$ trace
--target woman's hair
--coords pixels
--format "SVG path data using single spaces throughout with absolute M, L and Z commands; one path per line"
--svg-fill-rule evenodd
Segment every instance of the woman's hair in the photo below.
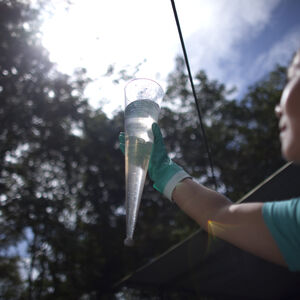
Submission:
M 291 78 L 300 76 L 300 48 L 294 55 L 291 63 L 289 67 L 288 68 L 287 73 L 288 79 L 292 79 Z

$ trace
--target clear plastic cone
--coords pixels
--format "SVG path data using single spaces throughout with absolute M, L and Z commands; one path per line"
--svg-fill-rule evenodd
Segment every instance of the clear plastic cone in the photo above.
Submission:
M 128 83 L 125 89 L 125 99 L 126 103 L 125 114 L 125 168 L 126 190 L 126 234 L 125 245 L 129 246 L 133 246 L 133 237 L 137 220 L 139 208 L 143 191 L 146 176 L 152 149 L 153 141 L 152 124 L 158 121 L 160 108 L 159 104 L 163 96 L 162 88 L 154 81 L 147 79 L 136 79 Z

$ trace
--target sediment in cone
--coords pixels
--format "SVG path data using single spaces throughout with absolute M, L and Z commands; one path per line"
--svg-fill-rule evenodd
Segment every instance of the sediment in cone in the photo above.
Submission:
M 125 238 L 124 243 L 124 245 L 130 247 L 134 246 L 134 240 L 130 238 Z

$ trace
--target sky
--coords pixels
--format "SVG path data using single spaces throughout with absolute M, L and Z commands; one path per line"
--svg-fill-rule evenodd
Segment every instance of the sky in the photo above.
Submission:
M 173 71 L 176 56 L 183 55 L 170 0 L 111 0 L 107 1 L 95 0 L 71 0 L 67 10 L 65 0 L 53 0 L 52 5 L 52 14 L 44 13 L 44 22 L 42 28 L 42 43 L 48 49 L 51 61 L 55 62 L 58 70 L 71 75 L 76 68 L 86 67 L 87 74 L 93 81 L 87 88 L 86 93 L 91 105 L 96 108 L 102 108 L 110 117 L 115 109 L 124 109 L 124 88 L 125 82 L 113 83 L 113 79 L 118 79 L 120 70 L 124 70 L 130 75 L 154 79 L 165 88 L 167 76 Z M 200 70 L 204 70 L 210 79 L 216 79 L 226 84 L 228 88 L 237 87 L 236 98 L 242 97 L 248 86 L 259 80 L 278 64 L 287 65 L 293 54 L 300 46 L 300 0 L 175 0 L 175 2 L 193 75 Z M 114 67 L 115 73 L 109 77 L 105 75 L 110 65 Z

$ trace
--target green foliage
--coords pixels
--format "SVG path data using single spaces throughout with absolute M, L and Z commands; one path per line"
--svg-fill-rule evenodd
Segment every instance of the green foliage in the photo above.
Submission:
M 233 100 L 228 99 L 233 91 L 227 91 L 225 86 L 214 80 L 209 80 L 204 72 L 200 71 L 195 77 L 195 88 L 210 148 L 219 188 L 235 201 L 244 194 L 270 175 L 284 163 L 281 157 L 278 135 L 278 125 L 274 111 L 275 105 L 279 102 L 281 93 L 286 79 L 285 68 L 279 66 L 265 78 L 250 88 L 242 100 Z M 213 187 L 213 183 L 210 173 L 208 157 L 200 127 L 196 108 L 185 72 L 182 60 L 178 58 L 176 71 L 169 78 L 169 86 L 167 92 L 167 100 L 177 103 L 182 110 L 175 114 L 169 110 L 163 115 L 162 126 L 166 130 L 167 141 L 176 152 L 176 159 L 195 177 L 205 184 Z M 178 99 L 179 94 L 182 98 Z
M 150 187 L 141 217 L 145 216 L 145 221 L 140 227 L 143 232 L 137 242 L 138 247 L 132 250 L 124 248 L 123 239 L 125 235 L 124 200 L 124 158 L 117 145 L 117 137 L 123 125 L 122 114 L 115 116 L 113 120 L 108 119 L 101 111 L 93 111 L 82 96 L 85 85 L 89 80 L 85 78 L 84 71 L 77 73 L 75 80 L 56 71 L 36 37 L 36 12 L 20 2 L 14 1 L 0 4 L 0 12 L 3 17 L 0 23 L 1 38 L 0 43 L 1 64 L 0 71 L 0 118 L 2 126 L 0 130 L 0 190 L 1 212 L 0 218 L 1 236 L 1 250 L 5 252 L 7 257 L 11 256 L 10 249 L 17 247 L 20 242 L 27 242 L 27 250 L 20 253 L 20 258 L 16 257 L 24 276 L 24 285 L 19 285 L 18 278 L 11 277 L 12 284 L 7 286 L 9 290 L 13 285 L 21 287 L 18 292 L 26 299 L 96 299 L 111 294 L 111 286 L 124 275 L 167 248 L 170 244 L 166 235 L 169 227 L 153 226 L 153 215 L 158 207 L 171 206 L 163 201 Z M 162 214 L 167 216 L 167 211 L 162 208 Z M 162 224 L 169 224 L 169 217 Z M 159 199 L 156 204 L 152 205 L 155 199 Z M 11 269 L 15 266 L 11 260 Z M 152 225 L 151 234 L 148 228 Z M 2 277 L 1 282 L 6 283 Z
M 240 102 L 232 101 L 226 104 L 222 110 L 222 122 L 213 125 L 209 132 L 212 136 L 213 132 L 220 138 L 213 140 L 212 149 L 217 167 L 220 169 L 221 174 L 220 178 L 222 183 L 226 186 L 227 192 L 229 196 L 236 200 L 275 171 L 282 166 L 284 162 L 281 156 L 279 139 L 278 122 L 274 113 L 275 104 L 279 103 L 281 94 L 285 81 L 285 68 L 278 67 L 262 80 L 252 87 Z M 225 146 L 226 154 L 220 149 Z M 222 129 L 221 124 L 224 126 Z
M 22 288 L 22 283 L 19 272 L 17 262 L 18 264 L 18 258 L 16 257 L 9 257 L 1 256 L 0 259 L 0 299 L 7 299 L 5 300 L 17 299 L 20 297 L 20 293 L 23 287 Z

